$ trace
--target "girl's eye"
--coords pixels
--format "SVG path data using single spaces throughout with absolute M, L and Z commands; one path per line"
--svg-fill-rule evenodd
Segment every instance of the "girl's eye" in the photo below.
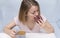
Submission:
M 36 12 L 31 13 L 34 14 Z
M 32 14 L 34 14 L 33 12 Z

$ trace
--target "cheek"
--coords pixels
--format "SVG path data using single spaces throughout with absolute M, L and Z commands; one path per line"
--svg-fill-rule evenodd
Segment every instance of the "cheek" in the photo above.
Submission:
M 27 16 L 31 19 L 35 18 L 34 17 L 34 15 L 30 14 Z

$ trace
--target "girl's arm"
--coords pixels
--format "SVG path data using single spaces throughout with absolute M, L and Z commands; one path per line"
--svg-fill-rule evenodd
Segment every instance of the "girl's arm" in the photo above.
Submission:
M 43 29 L 48 33 L 54 33 L 54 30 L 50 23 L 46 20 L 46 21 L 42 26 Z
M 11 22 L 5 26 L 4 31 L 6 33 L 12 37 L 14 38 L 16 33 L 14 30 L 11 29 L 16 26 L 15 22 L 13 21 Z

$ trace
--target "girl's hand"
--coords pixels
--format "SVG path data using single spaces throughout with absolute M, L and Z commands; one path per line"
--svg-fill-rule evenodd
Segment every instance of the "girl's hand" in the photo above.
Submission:
M 45 25 L 44 21 L 40 19 L 37 21 L 40 26 L 40 28 L 43 28 Z
M 43 18 L 42 20 L 42 17 L 37 15 L 34 19 L 35 19 L 35 20 L 40 26 L 42 29 L 45 25 L 44 24 Z
M 13 38 L 17 37 L 16 36 L 16 31 L 12 30 L 10 30 L 8 31 L 8 35 L 9 35 Z
M 54 33 L 54 30 L 50 23 L 46 20 L 45 23 L 43 20 L 41 16 L 37 16 L 36 18 L 35 16 L 35 20 L 40 26 L 40 28 L 44 28 L 44 30 L 48 33 Z

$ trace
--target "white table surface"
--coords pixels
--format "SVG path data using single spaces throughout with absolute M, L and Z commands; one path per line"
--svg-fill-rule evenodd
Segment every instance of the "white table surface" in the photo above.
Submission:
M 43 33 L 27 33 L 26 36 L 26 38 L 56 38 L 55 34 L 53 33 L 49 34 Z
M 53 33 L 49 34 L 43 33 L 26 33 L 26 38 L 56 38 L 55 34 Z M 10 36 L 5 33 L 0 33 L 0 38 L 12 38 Z

